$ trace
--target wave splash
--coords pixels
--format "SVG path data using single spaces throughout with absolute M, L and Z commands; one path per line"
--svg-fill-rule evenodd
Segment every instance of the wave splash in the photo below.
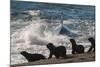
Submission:
M 26 51 L 30 52 L 31 53 L 37 53 L 42 54 L 46 57 L 50 56 L 49 55 L 49 51 L 46 47 L 46 44 L 50 42 L 54 43 L 55 46 L 63 45 L 64 46 L 68 49 L 65 50 L 67 50 L 67 54 L 71 54 L 71 48 L 69 40 L 70 37 L 69 36 L 60 34 L 59 32 L 61 29 L 62 28 L 60 24 L 58 23 L 47 23 L 47 22 L 43 20 L 40 20 L 36 21 L 32 21 L 32 23 L 31 24 L 26 26 L 23 28 L 19 29 L 15 32 L 12 34 L 11 35 L 11 58 L 12 56 L 11 60 L 11 64 L 15 64 L 18 63 L 16 64 L 20 63 L 24 63 L 28 61 L 20 54 L 20 52 L 25 50 Z M 71 34 L 77 34 L 73 32 L 68 28 L 64 26 L 66 30 L 66 33 Z M 91 44 L 87 43 L 83 45 L 88 45 L 86 44 L 90 45 Z M 81 39 L 80 37 L 79 39 Z

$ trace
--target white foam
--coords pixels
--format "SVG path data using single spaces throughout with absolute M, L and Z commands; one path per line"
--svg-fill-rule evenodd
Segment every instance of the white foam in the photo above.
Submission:
M 68 49 L 65 50 L 67 50 L 67 54 L 71 54 L 71 46 L 69 40 L 70 37 L 64 35 L 60 35 L 54 32 L 56 31 L 54 29 L 58 26 L 59 28 L 59 24 L 46 23 L 45 20 L 35 20 L 37 21 L 32 21 L 30 25 L 26 26 L 23 28 L 19 29 L 15 32 L 12 34 L 11 35 L 11 64 L 14 64 L 27 62 L 27 61 L 20 53 L 20 52 L 25 50 L 26 51 L 30 52 L 31 53 L 37 53 L 42 54 L 47 58 L 49 55 L 49 51 L 46 47 L 46 44 L 50 42 L 54 43 L 55 46 L 63 45 L 64 46 Z M 84 45 L 84 46 L 86 45 L 90 45 L 90 43 L 88 42 L 85 43 L 83 42 L 80 43 Z M 80 37 L 82 38 L 77 38 L 78 40 L 83 39 L 85 38 L 83 37 L 84 38 Z

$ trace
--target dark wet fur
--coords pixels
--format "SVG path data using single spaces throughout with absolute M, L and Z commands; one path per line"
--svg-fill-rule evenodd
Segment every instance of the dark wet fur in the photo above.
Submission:
M 94 53 L 95 51 L 95 40 L 92 36 L 91 38 L 88 38 L 89 42 L 91 42 L 91 46 L 88 51 L 89 52 L 91 52 L 93 50 Z
M 50 51 L 49 59 L 50 58 L 52 58 L 52 54 L 53 56 L 54 54 L 57 59 L 61 57 L 64 58 L 66 58 L 66 48 L 64 46 L 60 46 L 56 47 L 52 44 L 54 43 L 49 43 L 48 42 L 47 47 Z
M 25 51 L 23 51 L 19 53 L 24 56 L 28 61 L 29 62 L 38 61 L 36 60 L 46 59 L 43 55 L 39 54 L 31 54 Z
M 74 39 L 70 39 L 70 41 L 72 44 L 72 54 L 79 53 L 84 53 L 84 46 L 80 45 L 77 45 Z

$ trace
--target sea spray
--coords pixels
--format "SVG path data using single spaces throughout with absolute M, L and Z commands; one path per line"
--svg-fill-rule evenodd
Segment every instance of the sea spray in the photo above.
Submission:
M 48 23 L 44 20 L 41 19 L 41 20 L 30 21 L 26 23 L 31 23 L 19 29 L 15 30 L 16 31 L 12 33 L 11 36 L 11 58 L 12 56 L 11 60 L 11 64 L 24 63 L 28 61 L 20 54 L 20 52 L 25 50 L 26 51 L 30 53 L 36 53 L 43 54 L 47 59 L 49 55 L 49 51 L 46 47 L 46 44 L 50 42 L 54 43 L 55 46 L 59 46 L 62 45 L 66 47 L 67 54 L 71 54 L 71 44 L 69 40 L 71 38 L 73 38 L 66 35 L 57 34 L 60 32 L 56 31 L 56 29 L 61 30 L 61 27 L 58 26 L 61 26 L 60 23 Z M 87 39 L 87 36 L 83 36 L 85 35 L 75 38 L 78 40 L 76 40 L 78 44 L 81 44 L 85 46 L 87 45 L 91 45 L 90 44 L 86 39 Z M 69 30 L 67 31 L 71 33 L 72 30 L 71 29 L 67 29 Z M 65 20 L 68 22 L 70 22 L 70 20 Z M 84 50 L 86 51 L 89 49 L 87 48 Z M 67 24 L 65 21 L 64 24 Z M 73 21 L 72 25 L 74 23 Z M 79 22 L 74 22 L 77 23 Z M 70 28 L 68 25 L 67 26 Z M 25 23 L 24 21 L 23 23 Z M 81 31 L 80 29 L 79 31 Z

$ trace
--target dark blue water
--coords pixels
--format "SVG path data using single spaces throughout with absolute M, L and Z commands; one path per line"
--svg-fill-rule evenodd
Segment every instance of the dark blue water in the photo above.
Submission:
M 11 1 L 11 9 L 20 10 L 20 11 L 35 10 L 41 10 L 41 15 L 40 13 L 41 18 L 45 18 L 50 19 L 50 17 L 53 17 L 53 19 L 60 19 L 59 15 L 60 17 L 62 14 L 64 20 L 65 19 L 82 19 L 95 20 L 95 6 L 91 5 L 79 5 L 65 4 L 59 4 L 55 3 L 57 4 L 51 3 L 47 3 L 35 2 L 31 2 L 17 1 Z

